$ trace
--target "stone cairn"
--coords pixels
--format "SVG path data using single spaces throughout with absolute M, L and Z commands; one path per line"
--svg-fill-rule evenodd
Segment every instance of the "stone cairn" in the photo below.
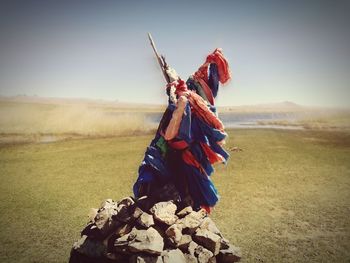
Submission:
M 127 197 L 117 202 L 107 198 L 98 209 L 94 209 L 90 216 L 90 221 L 81 233 L 81 237 L 73 246 L 70 257 L 69 263 L 110 263 L 114 262 L 127 263 L 204 263 L 210 262 L 227 263 L 240 261 L 240 248 L 231 245 L 223 236 L 205 210 L 194 211 L 191 206 L 187 206 L 176 201 L 150 202 L 146 196 L 136 200 L 131 197 Z

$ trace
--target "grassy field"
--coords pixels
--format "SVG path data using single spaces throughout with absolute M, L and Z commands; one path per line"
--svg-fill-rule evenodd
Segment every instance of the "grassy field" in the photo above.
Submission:
M 221 200 L 211 215 L 223 233 L 233 244 L 241 247 L 243 254 L 242 262 L 350 262 L 350 134 L 343 132 L 263 130 L 237 130 L 229 133 L 227 148 L 231 150 L 234 145 L 242 148 L 243 152 L 232 152 L 230 161 L 227 166 L 217 166 L 217 171 L 213 178 L 221 196 Z M 137 169 L 151 135 L 140 136 L 74 140 L 42 144 L 27 144 L 3 145 L 0 149 L 0 174 L 1 178 L 0 191 L 1 208 L 0 221 L 0 262 L 43 262 L 67 262 L 71 245 L 79 237 L 79 232 L 86 223 L 89 209 L 98 206 L 103 199 L 108 198 L 118 199 L 131 194 L 132 185 L 136 178 Z

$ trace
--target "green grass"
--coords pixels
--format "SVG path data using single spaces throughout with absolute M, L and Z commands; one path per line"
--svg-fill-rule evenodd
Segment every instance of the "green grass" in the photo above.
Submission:
M 221 200 L 211 215 L 223 233 L 233 244 L 241 247 L 243 254 L 242 262 L 350 262 L 350 133 L 317 131 L 237 130 L 229 133 L 230 137 L 227 142 L 227 149 L 236 146 L 242 148 L 243 152 L 232 152 L 230 161 L 227 166 L 218 165 L 213 178 L 221 196 Z M 0 262 L 67 262 L 72 243 L 79 237 L 79 233 L 87 221 L 87 215 L 90 208 L 98 206 L 103 199 L 108 198 L 118 199 L 131 194 L 132 185 L 136 178 L 138 165 L 142 159 L 144 151 L 152 136 L 141 136 L 75 140 L 45 144 L 5 145 L 0 150 L 0 174 L 1 178 L 0 191 L 1 208 L 0 221 Z

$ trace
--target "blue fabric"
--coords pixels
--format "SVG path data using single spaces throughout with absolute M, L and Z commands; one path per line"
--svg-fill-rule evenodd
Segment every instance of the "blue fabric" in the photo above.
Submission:
M 177 138 L 185 141 L 190 144 L 192 141 L 191 122 L 191 112 L 190 103 L 189 105 L 188 101 L 185 109 L 184 114 L 181 121 Z
M 217 96 L 219 87 L 219 75 L 217 66 L 215 63 L 211 63 L 209 67 L 208 84 L 212 92 L 214 98 Z
M 199 170 L 191 166 L 184 163 L 183 168 L 184 171 L 187 176 L 189 191 L 194 202 L 194 208 L 198 208 L 202 205 L 210 206 L 214 206 L 217 202 L 219 198 L 218 193 L 214 185 L 208 176 L 201 174 Z
M 187 85 L 190 90 L 194 91 L 199 95 L 205 100 L 208 101 L 208 99 L 201 85 L 191 77 L 186 81 L 186 83 Z

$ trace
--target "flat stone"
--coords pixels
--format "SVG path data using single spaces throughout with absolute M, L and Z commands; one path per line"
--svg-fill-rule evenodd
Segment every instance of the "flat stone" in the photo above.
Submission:
M 240 261 L 241 257 L 241 253 L 240 248 L 236 247 L 230 244 L 228 249 L 220 250 L 218 257 L 218 262 L 223 263 L 227 263 L 236 262 Z
M 143 212 L 143 210 L 141 208 L 137 207 L 136 207 L 134 211 L 132 216 L 135 220 L 139 218 Z
M 195 251 L 195 255 L 197 256 L 197 259 L 199 263 L 208 263 L 211 257 L 212 258 L 214 256 L 212 252 L 202 246 L 198 245 Z
M 208 217 L 205 217 L 202 222 L 199 228 L 210 231 L 211 232 L 220 236 L 221 238 L 222 236 L 222 234 L 221 233 L 212 219 Z
M 175 204 L 173 202 L 169 201 L 167 202 L 160 202 L 154 205 L 150 210 L 150 211 L 154 216 L 155 219 L 159 221 L 168 225 L 171 225 L 175 223 L 178 218 L 175 214 L 177 208 Z
M 182 210 L 177 213 L 177 215 L 179 218 L 183 218 L 184 217 L 192 212 L 193 212 L 193 210 L 191 206 L 188 206 L 182 209 Z
M 181 224 L 186 233 L 191 234 L 193 234 L 200 225 L 206 215 L 206 212 L 204 215 L 203 211 L 197 211 L 199 212 L 194 211 L 190 213 L 186 216 L 178 221 L 179 224 Z
M 180 240 L 177 244 L 177 247 L 183 251 L 188 252 L 188 249 L 189 245 L 192 241 L 192 237 L 189 235 L 186 234 L 182 235 Z
M 193 237 L 193 240 L 197 242 L 200 246 L 201 245 L 212 252 L 215 256 L 216 255 L 219 253 L 221 244 L 220 245 L 221 237 L 207 230 L 199 229 L 198 229 Z
M 165 232 L 165 234 L 176 244 L 180 242 L 182 235 L 182 227 L 180 225 L 174 224 L 173 223 Z
M 229 239 L 228 241 L 226 238 L 221 238 L 220 245 L 220 250 L 228 249 L 230 245 Z
M 154 223 L 153 216 L 145 212 L 144 211 L 138 219 L 137 218 L 137 223 L 141 226 L 147 228 L 148 228 L 153 225 L 154 225 Z
M 134 228 L 130 233 L 129 235 L 128 242 L 128 250 L 131 252 L 144 252 L 146 253 L 160 255 L 163 250 L 164 246 L 164 242 L 163 239 L 159 233 L 153 228 L 151 227 L 146 230 L 138 230 Z
M 121 205 L 130 206 L 134 204 L 135 203 L 133 199 L 130 197 L 126 197 L 122 199 L 123 200 L 118 201 L 118 206 Z
M 105 199 L 105 200 L 101 202 L 100 207 L 100 208 L 112 206 L 117 206 L 117 202 L 116 204 L 112 199 Z
M 173 250 L 167 250 L 163 251 L 162 255 L 163 261 L 165 263 L 186 263 L 186 259 L 184 255 L 181 250 L 177 249 Z
M 186 253 L 184 255 L 186 262 L 187 263 L 198 263 L 197 257 L 194 256 Z
M 195 253 L 198 246 L 199 246 L 196 242 L 192 241 L 189 243 L 188 249 L 188 253 L 191 255 L 195 256 Z
M 118 206 L 118 211 L 114 216 L 113 214 L 113 218 L 121 222 L 127 223 L 128 222 L 129 222 L 132 217 L 132 215 L 134 211 L 130 211 L 130 208 L 132 208 L 125 205 L 122 204 Z
M 129 224 L 124 224 L 120 226 L 115 230 L 115 234 L 119 237 L 123 236 L 131 232 L 132 228 L 133 227 Z

